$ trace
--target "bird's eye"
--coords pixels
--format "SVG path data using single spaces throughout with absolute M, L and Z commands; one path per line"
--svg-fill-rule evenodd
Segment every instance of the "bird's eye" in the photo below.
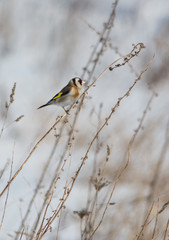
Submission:
M 82 80 L 80 78 L 78 81 L 80 84 L 81 86 L 82 84 Z

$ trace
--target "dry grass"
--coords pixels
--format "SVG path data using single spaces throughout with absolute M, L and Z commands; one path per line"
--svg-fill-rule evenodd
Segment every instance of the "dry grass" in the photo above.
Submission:
M 151 75 L 154 56 L 147 53 L 147 49 L 143 43 L 132 44 L 127 54 L 121 54 L 121 50 L 114 46 L 110 37 L 116 16 L 119 1 L 115 0 L 109 16 L 101 31 L 96 30 L 91 24 L 84 20 L 88 27 L 97 34 L 98 39 L 94 46 L 81 76 L 86 79 L 88 85 L 77 102 L 69 107 L 69 114 L 65 113 L 57 118 L 53 124 L 33 146 L 13 175 L 13 163 L 15 156 L 15 147 L 13 147 L 10 170 L 9 163 L 4 164 L 0 173 L 0 177 L 4 182 L 1 188 L 0 197 L 3 203 L 0 227 L 2 231 L 8 208 L 8 200 L 12 186 L 17 188 L 17 180 L 22 174 L 29 178 L 24 170 L 30 162 L 31 158 L 41 159 L 43 155 L 42 146 L 47 143 L 49 137 L 52 133 L 53 144 L 52 149 L 48 150 L 48 158 L 43 166 L 39 164 L 39 170 L 36 183 L 29 199 L 25 199 L 24 212 L 19 220 L 19 226 L 11 236 L 7 229 L 7 236 L 12 239 L 61 239 L 60 234 L 63 225 L 70 226 L 79 223 L 77 233 L 81 240 L 94 239 L 163 239 L 167 239 L 169 222 L 168 215 L 169 196 L 168 191 L 168 165 L 165 160 L 167 156 L 169 144 L 169 119 L 166 126 L 162 128 L 164 136 L 162 144 L 158 144 L 156 131 L 161 121 L 160 115 L 154 119 L 151 115 L 151 109 L 155 108 L 157 94 L 152 85 L 147 84 L 152 82 Z M 114 102 L 110 99 L 111 106 L 108 112 L 104 112 L 104 104 L 100 104 L 98 110 L 94 108 L 87 112 L 85 105 L 92 89 L 101 81 L 105 81 L 107 72 L 113 77 L 115 71 L 119 76 L 124 67 L 128 68 L 136 77 L 126 80 L 130 83 L 125 90 Z M 150 98 L 145 102 L 143 111 L 139 111 L 139 117 L 137 126 L 133 133 L 127 118 L 125 123 L 121 118 L 116 124 L 113 120 L 122 107 L 132 98 L 139 83 L 143 84 Z M 17 97 L 15 90 L 18 84 L 14 83 L 9 102 L 5 103 L 5 112 L 0 135 L 1 142 L 5 131 L 9 131 L 7 121 L 10 108 Z M 113 51 L 119 56 L 103 70 L 98 66 L 105 53 Z M 95 116 L 95 122 L 91 129 L 79 127 L 79 121 L 82 117 L 84 110 L 89 123 Z M 136 69 L 134 65 L 143 55 L 145 51 L 149 59 L 145 61 L 141 71 Z M 83 207 L 72 210 L 67 209 L 67 205 L 72 202 L 80 202 Z M 10 124 L 19 124 L 24 115 L 22 114 Z M 85 201 L 81 193 L 82 189 L 85 189 Z M 149 72 L 149 81 L 145 81 L 145 74 L 147 77 Z M 37 211 L 34 211 L 34 206 L 38 202 Z M 126 126 L 129 133 L 125 136 Z M 67 212 L 71 217 L 64 217 Z M 80 154 L 76 152 L 81 148 Z

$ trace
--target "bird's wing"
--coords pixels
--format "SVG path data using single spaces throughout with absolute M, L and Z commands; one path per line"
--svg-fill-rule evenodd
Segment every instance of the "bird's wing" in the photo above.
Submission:
M 70 90 L 71 90 L 71 86 L 66 85 L 68 86 L 66 86 L 58 93 L 50 100 L 55 100 L 59 98 L 61 98 L 68 94 L 69 94 Z
M 54 100 L 61 99 L 63 98 L 61 97 L 65 97 L 68 93 L 69 94 L 71 90 L 71 85 L 67 84 L 69 85 L 66 86 L 58 93 L 49 101 L 45 104 L 39 107 L 38 109 L 42 108 L 43 107 L 47 106 L 54 103 L 56 101 Z

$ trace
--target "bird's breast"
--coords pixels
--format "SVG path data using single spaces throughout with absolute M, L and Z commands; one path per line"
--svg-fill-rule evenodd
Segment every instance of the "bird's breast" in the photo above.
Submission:
M 75 87 L 73 89 L 72 87 L 71 93 L 71 97 L 75 99 L 79 97 L 81 90 Z

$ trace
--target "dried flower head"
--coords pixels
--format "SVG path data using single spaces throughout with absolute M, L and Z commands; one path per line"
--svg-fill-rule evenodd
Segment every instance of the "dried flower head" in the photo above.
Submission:
M 16 122 L 20 121 L 24 116 L 25 115 L 22 115 L 18 117 L 15 121 Z
M 86 216 L 90 216 L 88 215 L 92 212 L 88 212 L 88 211 L 84 209 L 80 211 L 74 211 L 73 213 L 78 215 L 81 219 Z
M 96 190 L 96 191 L 100 191 L 102 188 L 107 186 L 107 184 L 108 186 L 110 182 L 102 178 L 101 179 L 95 178 L 94 178 L 91 180 Z
M 8 109 L 9 107 L 9 105 L 7 101 L 5 103 L 5 108 Z
M 15 91 L 16 87 L 16 82 L 15 82 L 12 89 L 12 93 L 10 95 L 10 102 L 11 104 L 14 100 Z

